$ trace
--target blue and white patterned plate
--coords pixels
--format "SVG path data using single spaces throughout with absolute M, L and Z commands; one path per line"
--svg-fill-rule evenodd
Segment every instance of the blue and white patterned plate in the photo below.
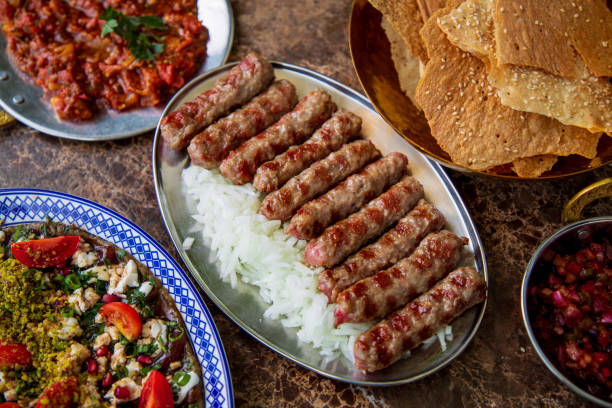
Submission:
M 52 221 L 75 225 L 129 252 L 138 260 L 147 265 L 162 282 L 174 299 L 183 317 L 195 351 L 202 368 L 206 393 L 206 407 L 223 408 L 234 407 L 233 393 L 228 363 L 221 341 L 212 318 L 203 301 L 190 279 L 171 256 L 149 235 L 133 223 L 122 216 L 96 203 L 68 194 L 36 189 L 0 189 L 0 219 L 7 225 L 42 221 L 48 216 Z

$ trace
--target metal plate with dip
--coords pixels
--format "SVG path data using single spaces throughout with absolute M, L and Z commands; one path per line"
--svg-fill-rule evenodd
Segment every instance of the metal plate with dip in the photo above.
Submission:
M 297 330 L 283 327 L 279 321 L 263 318 L 267 305 L 261 298 L 256 287 L 239 282 L 235 288 L 220 279 L 216 265 L 210 259 L 210 249 L 197 239 L 188 251 L 181 246 L 186 237 L 192 236 L 194 204 L 182 190 L 181 171 L 191 164 L 186 151 L 174 152 L 162 140 L 158 126 L 155 136 L 153 150 L 153 169 L 159 205 L 169 233 L 180 255 L 198 283 L 211 299 L 235 322 L 255 338 L 277 352 L 301 365 L 327 377 L 351 383 L 382 386 L 402 384 L 420 379 L 438 370 L 450 362 L 462 352 L 476 333 L 485 311 L 486 302 L 471 309 L 452 323 L 454 339 L 443 353 L 437 343 L 426 349 L 421 348 L 413 350 L 411 356 L 375 374 L 365 375 L 355 368 L 351 362 L 342 357 L 330 362 L 324 362 L 318 351 L 309 344 L 299 342 L 296 334 Z M 283 63 L 274 63 L 276 79 L 289 79 L 296 87 L 299 98 L 315 88 L 322 88 L 331 94 L 336 104 L 360 116 L 363 120 L 362 135 L 373 141 L 383 154 L 395 151 L 403 152 L 408 157 L 411 172 L 425 187 L 425 197 L 443 212 L 447 219 L 447 227 L 456 233 L 468 237 L 470 241 L 466 263 L 471 264 L 487 279 L 487 269 L 484 251 L 477 233 L 468 213 L 456 190 L 440 165 L 428 159 L 407 143 L 376 113 L 366 98 L 336 81 L 307 69 Z M 184 87 L 170 102 L 164 111 L 164 115 L 208 89 L 235 64 L 230 64 L 214 70 L 195 79 Z
M 86 141 L 96 141 L 120 139 L 136 135 L 154 129 L 162 112 L 162 108 L 146 108 L 123 112 L 111 111 L 101 112 L 92 121 L 76 122 L 61 120 L 55 114 L 48 101 L 44 99 L 43 90 L 36 85 L 12 64 L 6 52 L 6 39 L 0 35 L 0 47 L 3 51 L 0 55 L 0 107 L 20 122 L 41 132 L 58 137 Z M 234 25 L 233 16 L 229 0 L 197 0 L 198 18 L 207 29 L 210 37 L 207 46 L 207 58 L 199 73 L 205 73 L 225 63 L 228 57 L 233 41 Z

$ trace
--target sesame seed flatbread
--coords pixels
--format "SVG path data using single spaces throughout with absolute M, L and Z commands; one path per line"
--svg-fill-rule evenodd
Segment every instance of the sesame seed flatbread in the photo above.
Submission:
M 501 104 L 494 89 L 488 82 L 485 65 L 477 58 L 459 49 L 450 43 L 437 24 L 437 19 L 451 11 L 446 8 L 434 14 L 421 31 L 430 58 L 417 89 L 416 98 L 428 119 L 432 134 L 442 148 L 447 151 L 455 163 L 476 170 L 484 170 L 522 158 L 545 154 L 566 155 L 575 153 L 591 158 L 596 155 L 598 136 L 579 128 L 566 126 L 555 120 L 536 114 L 516 111 Z
M 399 84 L 402 91 L 418 109 L 418 105 L 415 99 L 415 94 L 417 85 L 420 78 L 420 63 L 419 59 L 411 55 L 402 38 L 393 28 L 388 19 L 383 18 L 381 25 L 389 41 L 390 45 L 391 57 L 398 75 Z
M 446 0 L 416 0 L 424 22 L 434 13 L 438 10 L 444 8 L 447 2 Z
M 570 78 L 574 78 L 573 61 L 574 48 L 580 55 L 591 73 L 597 76 L 612 77 L 612 12 L 607 8 L 605 0 L 557 0 L 553 1 L 531 0 L 495 0 L 495 35 L 497 46 L 497 58 L 500 64 L 512 64 L 538 68 L 559 76 Z
M 411 54 L 423 62 L 427 62 L 427 54 L 424 46 L 419 34 L 419 31 L 423 25 L 423 21 L 416 0 L 369 0 L 369 2 L 387 18 L 393 27 L 400 35 L 403 39 Z
M 551 169 L 558 160 L 557 156 L 551 155 L 542 155 L 533 157 L 518 159 L 512 162 L 512 167 L 513 169 L 519 177 L 530 178 L 539 177 L 543 173 Z
M 573 49 L 569 61 L 573 74 L 571 79 L 561 77 L 542 70 L 529 67 L 510 65 L 503 65 L 496 58 L 496 46 L 494 34 L 496 30 L 494 19 L 494 0 L 469 0 L 440 18 L 439 25 L 453 44 L 480 57 L 487 67 L 489 74 L 489 82 L 501 92 L 497 93 L 503 104 L 517 110 L 541 114 L 556 119 L 565 124 L 585 128 L 592 132 L 612 132 L 612 86 L 607 78 L 600 78 L 592 76 L 581 58 Z

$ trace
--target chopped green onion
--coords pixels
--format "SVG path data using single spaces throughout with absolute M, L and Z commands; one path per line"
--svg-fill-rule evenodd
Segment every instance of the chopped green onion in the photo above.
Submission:
M 173 382 L 177 384 L 182 387 L 188 384 L 191 378 L 191 375 L 187 373 L 183 372 L 176 372 L 173 376 Z
M 115 371 L 115 375 L 117 379 L 120 379 L 128 376 L 129 374 L 129 372 L 125 366 L 118 366 Z
M 180 332 L 176 337 L 172 337 L 172 335 L 169 336 L 169 340 L 172 342 L 173 342 L 179 339 L 184 336 L 184 331 L 182 327 L 183 326 L 178 325 Z

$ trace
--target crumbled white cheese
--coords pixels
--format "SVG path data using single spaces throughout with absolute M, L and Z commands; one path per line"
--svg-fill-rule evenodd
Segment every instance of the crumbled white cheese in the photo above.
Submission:
M 110 273 L 109 268 L 105 265 L 98 265 L 84 271 L 84 273 L 91 273 L 92 277 L 88 280 L 88 283 L 94 283 L 96 280 L 109 281 L 110 277 Z
M 154 355 L 161 351 L 168 343 L 168 333 L 167 326 L 165 325 L 163 320 L 153 318 L 144 323 L 142 330 L 142 335 L 143 339 L 150 339 L 154 340 L 157 344 L 157 349 Z
M 107 346 L 110 345 L 111 341 L 111 337 L 110 337 L 109 333 L 104 332 L 96 337 L 93 344 L 94 350 L 97 350 L 103 346 Z
M 149 294 L 153 288 L 153 286 L 150 281 L 147 280 L 141 284 L 138 290 L 145 295 L 145 297 L 149 295 Z
M 104 331 L 105 333 L 109 334 L 112 340 L 115 341 L 119 340 L 120 333 L 119 329 L 115 326 L 106 325 Z
M 55 336 L 62 340 L 69 340 L 75 337 L 79 336 L 84 332 L 81 328 L 77 319 L 73 317 L 60 317 L 57 323 L 55 332 Z
M 140 397 L 142 387 L 135 382 L 132 378 L 126 377 L 115 382 L 112 386 L 110 390 L 106 393 L 104 397 L 111 402 L 112 406 L 116 406 L 116 404 L 123 402 L 131 401 L 136 399 Z M 124 387 L 130 392 L 128 397 L 124 399 L 120 399 L 115 396 L 115 389 L 119 386 Z
M 167 335 L 167 328 L 163 321 L 159 319 L 150 319 L 143 325 L 142 334 L 143 337 L 150 337 L 154 339 L 162 338 L 165 342 Z
M 134 377 L 138 376 L 141 369 L 142 369 L 142 365 L 137 361 L 136 360 L 131 360 L 126 366 L 127 371 L 128 369 L 128 376 L 130 377 Z
M 79 288 L 74 291 L 68 298 L 68 303 L 70 304 L 75 308 L 76 312 L 80 315 L 90 308 L 101 298 L 92 288 L 88 287 L 83 293 L 83 288 Z
M 138 287 L 139 285 L 137 264 L 133 260 L 129 260 L 127 264 L 122 268 L 113 268 L 111 272 L 110 281 L 108 293 L 111 294 L 123 295 L 127 286 L 132 287 Z
M 115 370 L 118 368 L 117 367 L 125 365 L 127 358 L 125 352 L 125 346 L 120 343 L 115 343 L 113 353 L 111 357 L 111 369 Z
M 99 324 L 103 323 L 104 322 L 104 318 L 102 317 L 100 313 L 97 313 L 95 317 L 94 318 L 94 323 Z
M 101 357 L 96 357 L 96 361 L 98 365 L 98 371 L 100 372 L 104 372 L 107 370 L 108 362 L 108 357 L 104 356 L 99 356 Z
M 73 342 L 70 347 L 70 348 L 62 352 L 58 357 L 58 361 L 66 361 L 71 372 L 75 374 L 81 370 L 81 366 L 84 361 L 89 358 L 91 354 L 89 349 L 85 346 L 79 343 Z
M 91 247 L 88 243 L 87 246 L 83 245 L 80 245 L 78 250 L 73 254 L 72 259 L 72 264 L 76 264 L 80 268 L 86 268 L 94 264 L 98 260 L 98 256 L 95 251 L 90 251 Z M 89 247 L 89 249 L 86 248 Z

